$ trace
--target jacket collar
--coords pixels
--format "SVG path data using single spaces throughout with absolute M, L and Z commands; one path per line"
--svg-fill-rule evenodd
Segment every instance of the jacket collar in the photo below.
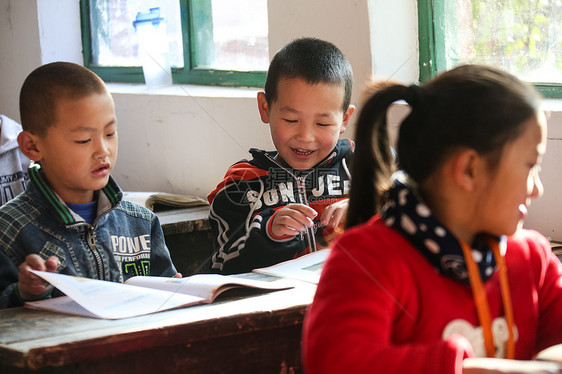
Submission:
M 349 139 L 339 139 L 336 145 L 329 155 L 321 161 L 310 170 L 315 169 L 321 166 L 329 166 L 336 163 L 348 155 L 352 151 L 354 150 L 354 142 Z M 250 151 L 253 157 L 253 163 L 257 166 L 265 170 L 272 167 L 278 167 L 279 165 L 272 161 L 277 154 L 277 151 L 266 151 L 255 148 L 251 148 Z M 288 170 L 292 170 L 293 169 L 286 165 L 283 167 Z M 306 173 L 306 171 L 300 171 L 302 172 Z
M 84 219 L 72 211 L 58 195 L 52 190 L 48 184 L 43 171 L 39 163 L 32 163 L 28 169 L 30 177 L 31 184 L 35 186 L 38 192 L 52 209 L 52 212 L 66 225 L 71 225 L 84 222 Z M 97 217 L 103 215 L 116 207 L 120 203 L 123 193 L 111 175 L 108 182 L 98 195 L 98 204 Z

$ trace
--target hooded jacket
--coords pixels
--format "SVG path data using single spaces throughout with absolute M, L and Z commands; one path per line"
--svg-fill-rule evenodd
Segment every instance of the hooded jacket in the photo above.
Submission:
M 29 168 L 30 180 L 25 192 L 0 208 L 0 308 L 19 306 L 23 304 L 17 291 L 18 267 L 29 254 L 37 254 L 45 259 L 53 255 L 58 257 L 60 262 L 58 273 L 117 282 L 123 282 L 134 275 L 175 276 L 176 271 L 165 243 L 161 226 L 156 215 L 144 207 L 122 200 L 123 193 L 112 177 L 104 188 L 98 191 L 97 215 L 92 225 L 88 224 L 84 219 L 71 210 L 48 185 L 39 164 L 34 164 Z M 61 295 L 55 289 L 51 295 L 41 295 L 45 298 Z
M 252 160 L 243 160 L 233 165 L 227 172 L 222 182 L 208 196 L 210 207 L 210 221 L 216 251 L 212 259 L 212 270 L 226 274 L 247 272 L 257 268 L 264 267 L 295 258 L 319 249 L 326 248 L 333 229 L 319 226 L 319 220 L 324 209 L 331 204 L 348 197 L 350 184 L 349 168 L 353 151 L 354 143 L 348 139 L 339 140 L 332 152 L 312 169 L 302 171 L 293 169 L 275 160 L 276 153 L 251 148 Z M 271 230 L 272 219 L 278 210 L 291 203 L 306 204 L 318 212 L 313 227 L 294 237 L 287 236 L 276 237 Z
M 27 167 L 29 166 L 30 160 L 24 155 L 21 152 L 18 145 L 17 138 L 22 129 L 21 125 L 8 117 L 4 115 L 0 115 L 0 205 L 2 205 L 24 191 L 28 178 Z

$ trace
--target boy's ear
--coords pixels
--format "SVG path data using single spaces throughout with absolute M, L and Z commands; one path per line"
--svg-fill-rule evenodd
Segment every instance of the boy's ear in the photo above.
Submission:
M 473 149 L 468 149 L 461 151 L 452 156 L 453 178 L 454 182 L 462 189 L 468 192 L 473 192 L 477 188 L 479 180 L 478 179 L 482 174 L 482 169 L 486 164 L 484 159 Z
M 342 126 L 340 130 L 340 134 L 341 134 L 345 131 L 349 124 L 350 119 L 355 110 L 355 106 L 350 104 L 345 114 L 344 115 Z
M 257 96 L 258 109 L 259 111 L 260 117 L 263 123 L 268 124 L 269 122 L 269 106 L 266 99 L 265 94 L 264 92 L 259 92 Z
M 36 161 L 40 161 L 42 157 L 40 152 L 37 146 L 37 141 L 38 137 L 28 131 L 24 130 L 20 132 L 17 138 L 18 144 L 21 152 L 31 160 Z

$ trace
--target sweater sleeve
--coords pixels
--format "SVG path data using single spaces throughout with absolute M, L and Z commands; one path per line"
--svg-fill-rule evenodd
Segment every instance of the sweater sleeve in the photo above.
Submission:
M 556 344 L 562 344 L 562 323 L 560 323 L 560 317 L 562 314 L 562 265 L 560 261 L 552 251 L 550 244 L 547 239 L 538 233 L 533 231 L 527 231 L 531 237 L 527 244 L 531 247 L 531 260 L 534 266 L 538 292 L 539 310 L 537 334 L 536 339 L 537 343 L 536 352 Z
M 263 207 L 256 191 L 264 190 L 256 171 L 243 170 L 243 176 L 240 171 L 231 169 L 225 179 L 208 197 L 211 204 L 210 213 L 210 222 L 214 240 L 215 252 L 212 259 L 212 270 L 224 274 L 230 274 L 248 272 L 256 268 L 268 266 L 290 259 L 303 250 L 305 245 L 299 234 L 295 237 L 274 237 L 269 229 L 271 219 L 278 210 Z
M 417 301 L 411 295 L 404 295 L 405 284 L 412 281 L 384 258 L 373 256 L 371 242 L 368 237 L 352 229 L 334 242 L 332 252 L 324 268 L 314 300 L 307 313 L 303 333 L 303 355 L 305 371 L 309 374 L 322 373 L 343 373 L 350 374 L 382 371 L 389 374 L 415 374 L 419 373 L 446 374 L 462 374 L 462 359 L 473 356 L 472 346 L 467 339 L 459 335 L 453 335 L 448 340 L 438 339 L 422 342 L 397 342 L 393 334 L 397 324 L 418 330 L 419 311 L 411 305 Z
M 18 275 L 18 269 L 9 257 L 5 253 L 1 248 L 0 250 L 0 309 L 19 306 L 22 306 L 23 304 L 16 295 L 15 291 L 15 287 L 17 287 Z

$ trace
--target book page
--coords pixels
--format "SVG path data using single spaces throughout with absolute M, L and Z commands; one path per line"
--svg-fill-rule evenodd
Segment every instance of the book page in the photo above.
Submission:
M 196 296 L 145 288 L 119 283 L 72 276 L 62 274 L 38 271 L 31 271 L 45 280 L 65 294 L 77 304 L 99 318 L 110 319 L 116 319 L 132 317 L 184 306 L 198 304 L 206 302 L 203 298 Z M 43 309 L 72 314 L 72 309 L 69 303 L 62 303 L 57 298 L 43 301 L 25 303 L 29 308 Z
M 196 296 L 211 301 L 215 299 L 221 292 L 237 287 L 248 287 L 266 290 L 279 290 L 289 288 L 289 286 L 277 283 L 273 283 L 256 280 L 216 274 L 197 274 L 192 276 L 183 278 L 173 278 L 150 276 L 139 276 L 128 279 L 125 283 L 131 285 L 180 293 Z
M 559 374 L 560 366 L 552 362 L 530 361 L 503 359 L 497 358 L 468 358 L 463 361 L 463 374 Z
M 558 363 L 560 365 L 562 365 L 562 344 L 558 344 L 545 349 L 539 352 L 536 358 L 538 360 L 550 361 Z
M 25 306 L 31 309 L 43 310 L 47 310 L 67 314 L 80 316 L 94 318 L 101 318 L 95 314 L 90 312 L 79 304 L 67 296 L 57 297 L 57 298 L 38 301 L 32 302 L 27 302 Z
M 290 278 L 318 284 L 323 265 L 330 253 L 330 249 L 326 249 L 318 251 L 287 261 L 265 268 L 255 269 L 254 272 L 269 274 L 286 278 Z

